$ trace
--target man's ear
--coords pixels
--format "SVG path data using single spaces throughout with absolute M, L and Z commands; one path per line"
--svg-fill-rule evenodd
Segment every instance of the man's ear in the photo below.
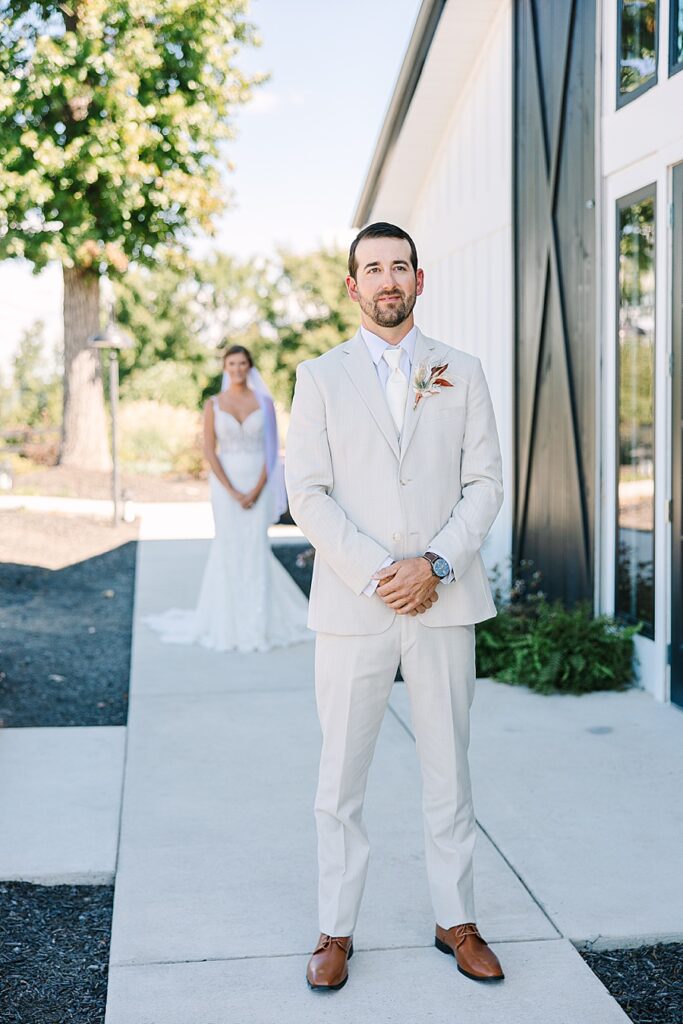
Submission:
M 420 296 L 423 292 L 424 288 L 424 270 L 420 268 L 416 271 L 416 296 Z
M 355 302 L 359 302 L 359 295 L 357 285 L 355 279 L 349 275 L 345 279 L 346 288 L 350 299 Z

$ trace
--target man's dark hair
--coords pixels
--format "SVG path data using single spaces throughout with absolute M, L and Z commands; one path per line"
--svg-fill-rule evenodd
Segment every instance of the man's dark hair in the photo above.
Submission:
M 356 249 L 360 241 L 366 238 L 396 238 L 408 241 L 411 253 L 411 263 L 416 273 L 418 268 L 418 258 L 415 243 L 409 234 L 403 229 L 395 225 L 385 222 L 378 222 L 367 226 L 361 230 L 352 243 L 349 251 L 348 268 L 349 275 L 355 280 L 357 271 Z
M 250 367 L 254 367 L 254 360 L 249 350 L 245 347 L 241 345 L 236 344 L 229 347 L 223 354 L 223 365 L 226 359 L 230 356 L 238 354 L 244 355 L 249 363 Z

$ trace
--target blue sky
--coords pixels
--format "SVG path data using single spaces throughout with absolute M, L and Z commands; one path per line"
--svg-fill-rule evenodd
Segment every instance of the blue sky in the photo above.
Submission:
M 261 29 L 265 45 L 247 55 L 241 63 L 250 70 L 271 71 L 271 80 L 259 89 L 251 106 L 240 113 L 238 123 L 240 134 L 231 151 L 237 168 L 232 178 L 238 208 L 224 218 L 219 246 L 238 253 L 268 248 L 278 241 L 302 249 L 341 235 L 346 242 L 349 223 L 419 7 L 417 0 L 252 0 L 252 19 Z
M 244 53 L 240 61 L 247 71 L 270 71 L 270 81 L 258 89 L 251 104 L 239 112 L 236 120 L 237 136 L 225 152 L 236 168 L 229 181 L 234 191 L 234 208 L 222 218 L 217 238 L 208 245 L 201 241 L 194 246 L 198 253 L 214 246 L 243 257 L 283 245 L 302 250 L 335 240 L 345 244 L 352 236 L 350 221 L 418 11 L 421 0 L 251 0 L 251 18 L 261 32 L 263 46 Z M 24 328 L 42 317 L 50 346 L 61 336 L 61 292 L 59 267 L 51 267 L 38 278 L 16 260 L 0 264 L 0 306 L 3 310 L 0 338 L 0 367 L 5 366 Z

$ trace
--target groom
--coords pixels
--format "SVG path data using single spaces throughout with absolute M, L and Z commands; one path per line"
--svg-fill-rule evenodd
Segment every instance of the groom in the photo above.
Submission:
M 472 860 L 476 834 L 468 765 L 469 713 L 475 686 L 475 624 L 497 614 L 479 550 L 502 504 L 501 458 L 494 414 L 479 358 L 424 336 L 414 324 L 413 308 L 425 285 L 414 243 L 404 229 L 382 222 L 363 228 L 351 246 L 346 284 L 350 298 L 360 306 L 361 326 L 354 338 L 299 366 L 287 444 L 286 477 L 292 515 L 316 550 L 308 625 L 316 631 L 315 688 L 323 739 L 315 809 L 318 837 L 320 938 L 307 968 L 307 980 L 312 989 L 340 989 L 347 981 L 353 934 L 366 876 L 370 848 L 362 816 L 368 770 L 398 665 L 408 690 L 422 776 L 426 863 L 436 923 L 435 946 L 455 958 L 460 972 L 485 982 L 504 978 L 498 959 L 479 934 L 475 922 Z

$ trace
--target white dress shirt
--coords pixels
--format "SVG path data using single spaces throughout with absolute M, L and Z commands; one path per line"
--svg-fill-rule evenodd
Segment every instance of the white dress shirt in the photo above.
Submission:
M 369 350 L 372 359 L 375 365 L 383 390 L 385 390 L 390 371 L 389 366 L 383 356 L 385 349 L 394 349 L 398 347 L 393 345 L 361 326 L 361 334 Z M 413 327 L 397 346 L 403 351 L 399 365 L 406 378 L 410 382 L 416 342 L 417 338 L 417 326 Z
M 386 385 L 390 372 L 389 365 L 382 355 L 386 349 L 396 347 L 362 326 L 360 330 L 376 369 L 383 391 L 387 390 Z M 399 366 L 410 384 L 411 379 L 417 333 L 417 327 L 413 326 L 406 336 L 399 343 L 402 353 Z M 378 585 L 378 581 L 372 578 L 362 593 L 372 597 Z M 453 582 L 454 576 L 452 568 L 448 575 L 440 581 L 445 584 Z M 378 568 L 385 568 L 392 564 L 393 560 L 389 558 Z M 443 557 L 439 551 L 433 552 Z

